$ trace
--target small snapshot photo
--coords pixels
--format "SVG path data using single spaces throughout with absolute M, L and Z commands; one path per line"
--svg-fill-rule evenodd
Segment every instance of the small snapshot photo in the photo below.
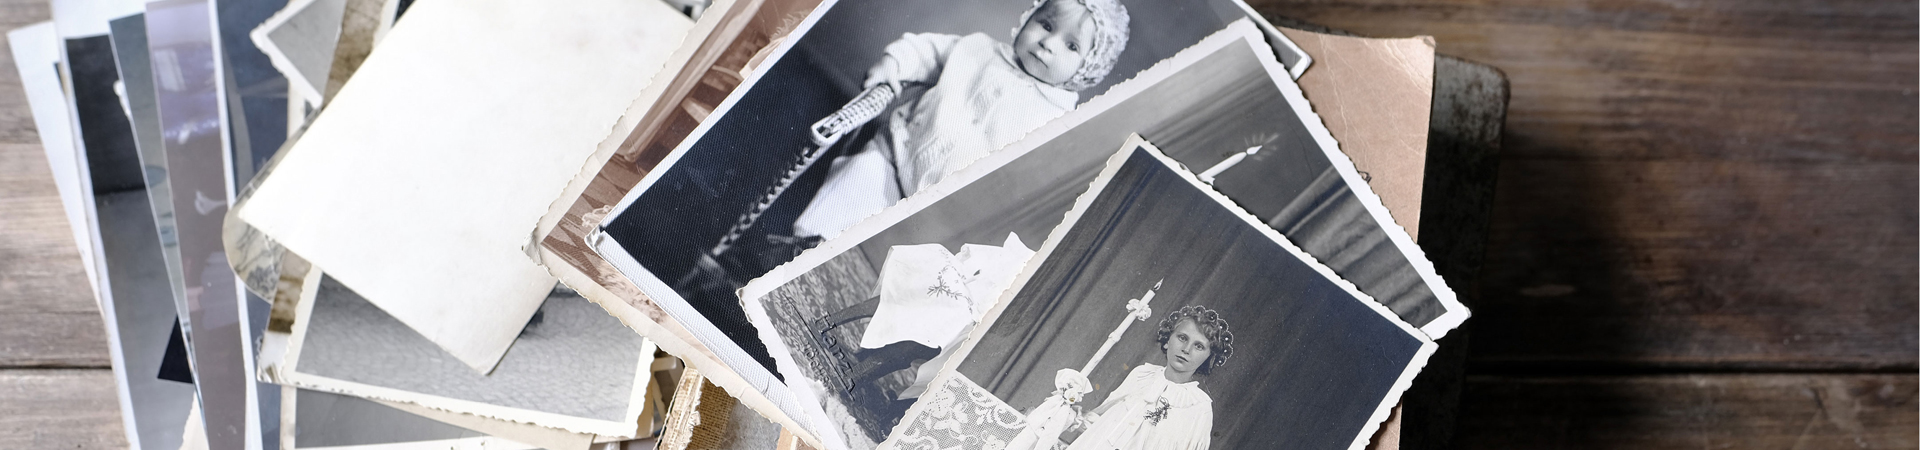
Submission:
M 1177 52 L 1251 14 L 1239 0 L 991 0 L 960 2 L 937 0 L 842 0 L 825 2 L 762 64 L 745 75 L 748 80 L 630 193 L 603 222 L 594 249 L 683 322 L 714 327 L 770 371 L 774 361 L 754 338 L 733 292 L 754 278 L 835 236 L 847 228 L 1013 142 Z M 1275 59 L 1305 64 L 1305 55 L 1275 32 Z
M 302 299 L 293 337 L 280 373 L 290 385 L 341 394 L 371 397 L 556 429 L 605 436 L 634 436 L 644 419 L 645 399 L 654 345 L 578 293 L 557 284 L 490 374 L 476 371 L 337 280 L 316 270 L 307 276 L 308 296 Z
M 1113 160 L 1027 267 L 980 330 L 973 332 L 952 371 L 937 379 L 896 430 L 889 446 L 904 449 L 1137 449 L 1362 448 L 1435 348 L 1433 342 L 1137 138 Z
M 775 347 L 784 349 L 798 373 L 790 373 L 787 381 L 806 394 L 838 429 L 827 430 L 824 438 L 854 449 L 871 448 L 884 440 L 907 410 L 924 392 L 942 366 L 973 327 L 972 318 L 983 316 L 1034 253 L 1018 234 L 1008 234 L 1002 243 L 958 244 L 957 252 L 941 242 L 873 246 L 872 251 L 846 251 L 755 300 L 781 341 Z

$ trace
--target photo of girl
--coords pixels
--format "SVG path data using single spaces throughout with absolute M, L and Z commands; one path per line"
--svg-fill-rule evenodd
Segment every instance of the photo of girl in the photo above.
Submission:
M 1069 430 L 1070 450 L 1089 449 L 1208 449 L 1213 422 L 1212 399 L 1199 385 L 1211 373 L 1212 368 L 1224 365 L 1234 351 L 1228 323 L 1218 312 L 1199 305 L 1188 305 L 1160 320 L 1157 340 L 1164 352 L 1164 366 L 1145 362 L 1133 369 L 1103 403 L 1077 420 L 1080 430 Z M 1092 383 L 1076 371 L 1065 369 L 1061 373 L 1075 376 L 1068 383 L 1091 390 Z
M 1113 450 L 1120 449 L 1356 448 L 1367 442 L 1435 348 L 1431 340 L 1165 156 L 1135 135 L 1093 183 L 955 354 L 953 363 L 912 406 L 883 447 L 897 449 Z M 1256 360 L 1234 357 L 1243 351 L 1257 354 Z

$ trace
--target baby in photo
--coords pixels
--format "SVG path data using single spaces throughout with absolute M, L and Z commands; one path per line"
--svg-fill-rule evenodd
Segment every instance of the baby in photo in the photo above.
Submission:
M 879 119 L 884 125 L 862 146 L 834 159 L 822 187 L 793 225 L 796 237 L 825 239 L 980 158 L 1015 141 L 1049 121 L 1071 111 L 1079 101 L 1078 91 L 1097 85 L 1110 72 L 1127 43 L 1130 17 L 1117 0 L 1038 0 L 1021 18 L 1010 45 L 978 32 L 964 36 L 910 32 L 887 46 L 881 60 L 869 70 L 863 87 L 890 86 L 899 97 Z

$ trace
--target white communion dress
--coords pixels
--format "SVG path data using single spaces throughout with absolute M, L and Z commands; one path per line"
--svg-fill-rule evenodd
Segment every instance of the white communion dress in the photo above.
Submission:
M 1198 387 L 1198 382 L 1175 383 L 1165 378 L 1163 366 L 1143 364 L 1130 372 L 1126 378 L 1100 406 L 1105 409 L 1067 450 L 1191 450 L 1207 449 L 1209 445 L 1213 418 L 1211 398 Z

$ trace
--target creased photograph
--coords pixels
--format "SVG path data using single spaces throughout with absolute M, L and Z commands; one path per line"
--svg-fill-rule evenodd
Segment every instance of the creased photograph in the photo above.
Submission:
M 1437 347 L 1428 337 L 1390 312 L 1138 137 L 1133 137 L 1113 159 L 965 343 L 882 448 L 919 449 L 1117 449 L 1362 448 Z

